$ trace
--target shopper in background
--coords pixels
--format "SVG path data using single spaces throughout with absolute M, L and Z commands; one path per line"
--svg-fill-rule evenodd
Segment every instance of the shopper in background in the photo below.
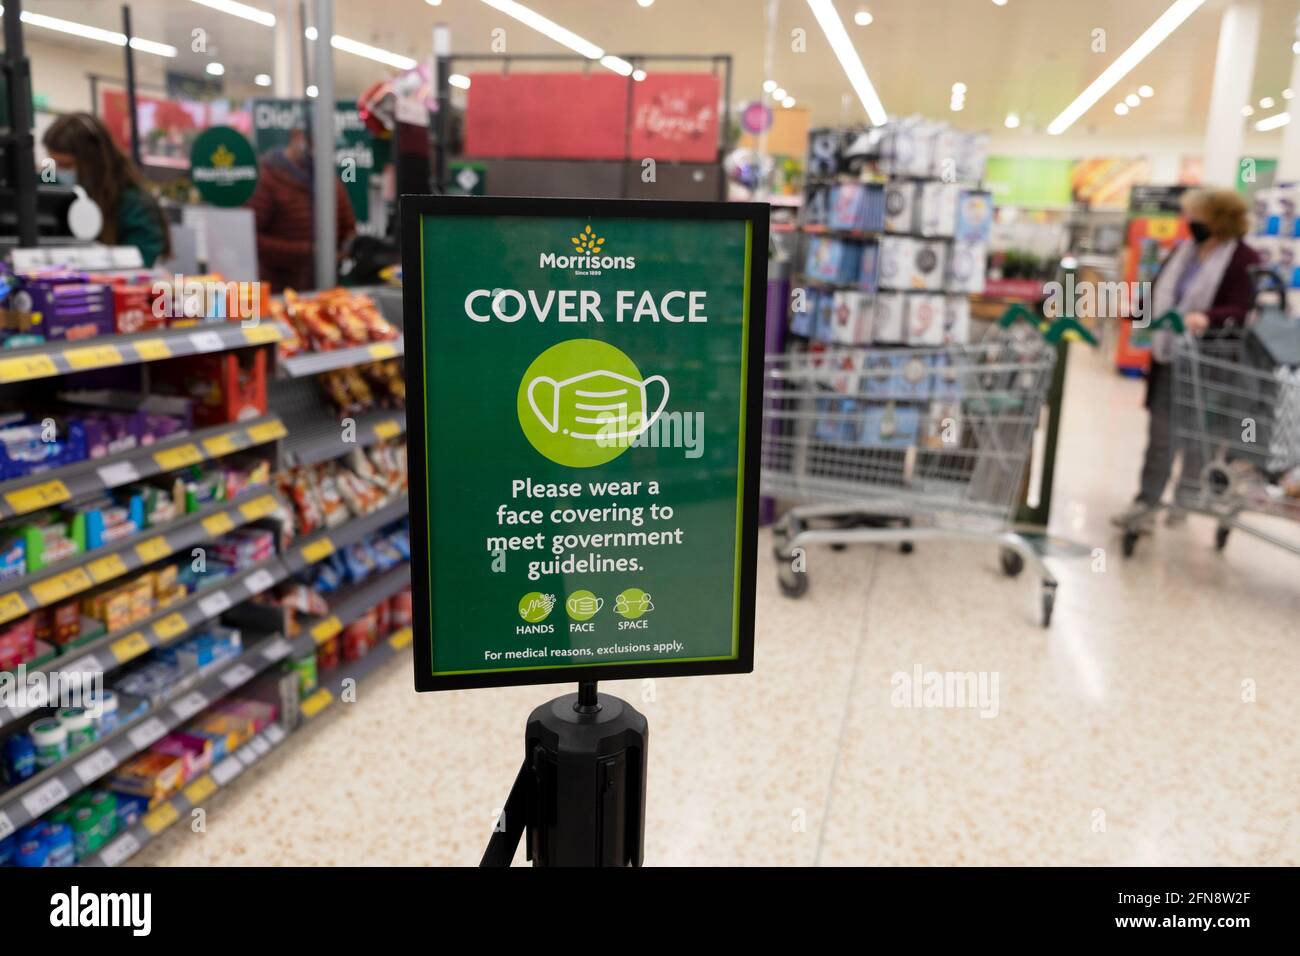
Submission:
M 44 133 L 42 141 L 64 182 L 80 186 L 101 211 L 104 223 L 98 240 L 108 245 L 134 245 L 139 249 L 145 266 L 150 268 L 158 258 L 170 256 L 170 234 L 162 211 L 137 167 L 114 143 L 107 127 L 96 117 L 87 113 L 71 113 L 58 117 Z
M 1181 314 L 1187 330 L 1194 336 L 1243 324 L 1253 306 L 1254 291 L 1250 268 L 1259 258 L 1242 239 L 1249 229 L 1247 203 L 1232 189 L 1195 190 L 1184 195 L 1182 207 L 1191 237 L 1175 246 L 1154 279 L 1150 300 L 1139 314 L 1151 321 L 1173 310 Z M 1146 401 L 1149 417 L 1148 441 L 1135 504 L 1113 519 L 1114 523 L 1131 530 L 1149 530 L 1173 468 L 1172 424 L 1173 409 L 1172 332 L 1163 328 L 1154 332 Z M 1192 480 L 1203 466 L 1199 459 L 1184 453 L 1181 472 Z
M 313 193 L 314 178 L 312 157 L 304 131 L 294 130 L 287 146 L 269 153 L 261 160 L 258 182 L 249 203 L 256 216 L 257 247 L 261 281 L 270 283 L 274 293 L 287 288 L 298 290 L 314 288 Z M 356 232 L 355 216 L 342 183 L 336 176 L 334 183 L 336 196 L 336 256 Z

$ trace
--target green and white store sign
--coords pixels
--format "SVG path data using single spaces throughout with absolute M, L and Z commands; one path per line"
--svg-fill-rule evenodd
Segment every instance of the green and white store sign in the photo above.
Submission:
M 416 592 L 417 688 L 427 689 L 618 677 L 744 672 L 752 668 L 752 617 L 767 216 L 766 205 L 418 197 L 403 200 L 414 580 Z
M 191 148 L 191 181 L 204 201 L 216 206 L 229 207 L 242 205 L 252 197 L 258 177 L 258 165 L 252 146 L 242 133 L 232 127 L 216 126 L 205 130 L 196 137 Z

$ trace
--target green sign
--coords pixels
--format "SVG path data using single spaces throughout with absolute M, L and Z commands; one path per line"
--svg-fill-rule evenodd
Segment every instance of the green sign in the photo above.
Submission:
M 478 162 L 451 161 L 448 168 L 449 174 L 448 193 L 452 195 L 466 195 L 481 196 L 486 194 L 486 165 Z
M 253 194 L 258 176 L 258 164 L 251 145 L 241 132 L 230 127 L 216 126 L 205 130 L 196 137 L 191 148 L 191 181 L 204 201 L 216 206 L 231 207 L 245 204 Z
M 1073 203 L 1071 176 L 1077 161 L 1071 159 L 989 156 L 986 166 L 984 185 L 992 194 L 996 205 L 1023 205 L 1027 206 L 1068 207 Z
M 747 204 L 413 197 L 402 200 L 408 396 L 418 690 L 662 675 L 747 672 L 752 669 L 753 593 L 768 206 Z
M 362 120 L 354 102 L 337 101 L 334 108 L 335 160 L 339 175 L 358 221 L 365 222 L 369 220 L 369 188 L 371 174 L 378 166 L 374 139 Z M 307 115 L 303 100 L 259 98 L 251 102 L 253 138 L 259 156 L 287 145 L 294 129 L 306 129 Z

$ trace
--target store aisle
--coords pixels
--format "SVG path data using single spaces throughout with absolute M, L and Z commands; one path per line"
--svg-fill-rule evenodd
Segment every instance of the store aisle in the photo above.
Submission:
M 774 587 L 769 538 L 761 538 L 755 675 L 608 684 L 648 715 L 652 732 L 647 861 L 651 864 L 1300 864 L 1300 811 L 1294 793 L 1300 758 L 1293 741 L 1300 703 L 1284 680 L 1299 671 L 1297 559 L 1237 534 L 1221 556 L 1212 550 L 1213 527 L 1201 518 L 1159 533 L 1126 562 L 1105 520 L 1130 496 L 1143 440 L 1142 383 L 1116 378 L 1096 357 L 1076 349 L 1070 372 L 1052 531 L 1106 554 L 1052 561 L 1061 583 L 1052 630 L 1037 627 L 1037 587 L 1001 577 L 990 548 L 932 543 L 905 557 L 889 548 L 810 552 L 812 587 L 803 601 L 788 601 Z M 518 765 L 522 727 L 531 707 L 568 687 L 534 687 L 415 696 L 405 657 L 360 686 L 358 703 L 339 706 L 210 801 L 205 834 L 177 825 L 135 858 L 141 864 L 475 864 Z M 893 706 L 894 677 L 920 671 L 984 673 L 993 710 Z

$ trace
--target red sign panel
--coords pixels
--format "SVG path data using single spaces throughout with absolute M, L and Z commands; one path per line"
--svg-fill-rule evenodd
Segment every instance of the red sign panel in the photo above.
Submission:
M 526 74 L 472 74 L 465 121 L 465 155 L 472 157 L 613 160 L 626 156 L 625 131 L 629 80 L 616 74 L 603 72 L 595 74 L 542 73 Z
M 629 144 L 630 158 L 648 157 L 662 160 L 686 162 L 710 162 L 716 159 L 718 148 L 718 122 L 719 80 L 715 75 L 703 73 L 663 74 L 650 73 L 643 81 L 633 84 L 632 130 Z

